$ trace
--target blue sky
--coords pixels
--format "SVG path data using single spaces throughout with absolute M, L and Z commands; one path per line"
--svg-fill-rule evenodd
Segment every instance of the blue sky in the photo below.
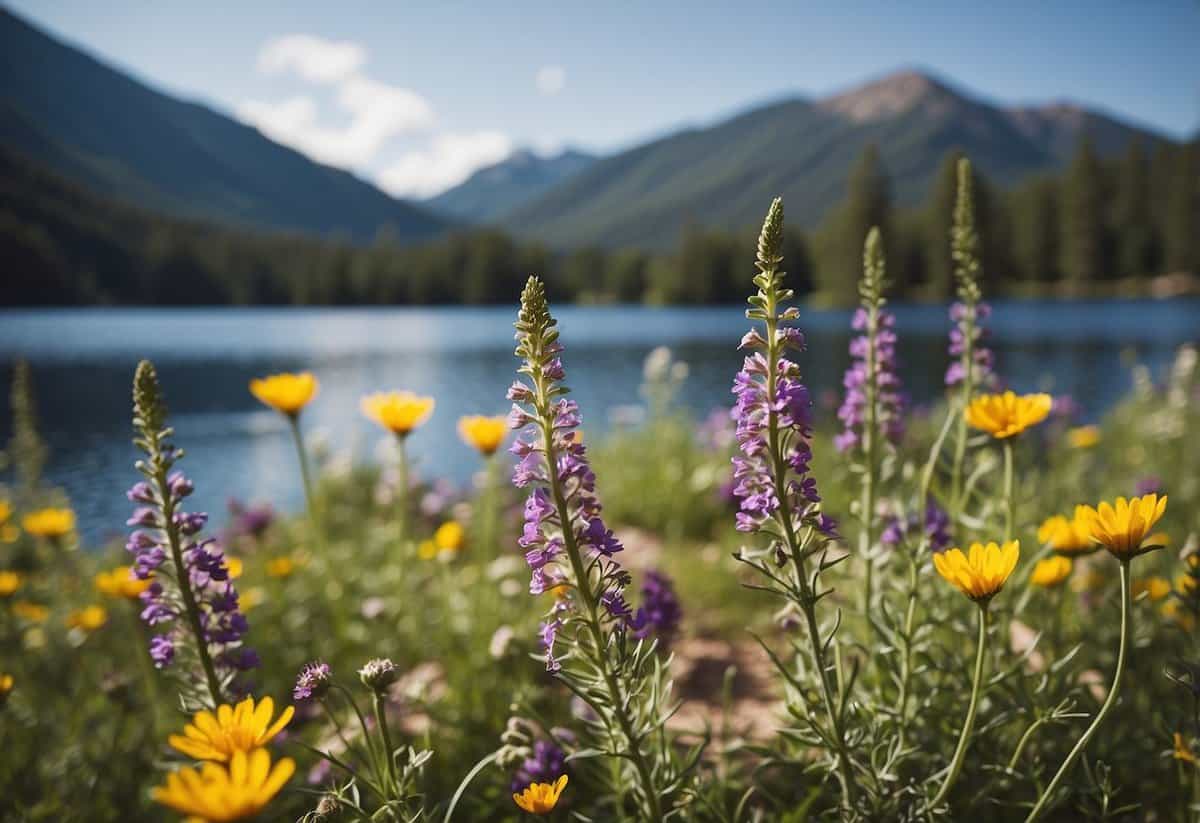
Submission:
M 9 0 L 9 7 L 67 40 L 171 93 L 209 103 L 324 161 L 356 171 L 400 196 L 424 196 L 443 189 L 521 145 L 550 150 L 569 145 L 606 153 L 687 124 L 712 122 L 760 101 L 792 95 L 822 96 L 903 67 L 928 69 L 972 93 L 1008 104 L 1073 99 L 1180 137 L 1200 130 L 1200 3 L 1196 0 L 1126 0 L 1122 2 L 896 3 L 707 2 L 511 3 L 419 2 L 259 2 L 153 3 L 125 0 Z

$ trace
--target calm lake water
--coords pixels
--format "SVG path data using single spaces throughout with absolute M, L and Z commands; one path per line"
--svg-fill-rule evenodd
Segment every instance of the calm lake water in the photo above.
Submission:
M 358 413 L 358 397 L 378 389 L 405 388 L 437 397 L 435 417 L 409 441 L 421 472 L 464 482 L 478 462 L 454 434 L 461 414 L 505 412 L 504 393 L 514 374 L 510 308 L 261 309 L 101 309 L 0 312 L 0 375 L 7 387 L 13 357 L 24 356 L 32 362 L 43 433 L 51 448 L 49 479 L 68 490 L 86 535 L 94 539 L 119 531 L 129 508 L 123 493 L 136 477 L 130 434 L 130 381 L 138 358 L 153 358 L 164 385 L 179 440 L 189 453 L 183 465 L 197 483 L 196 505 L 222 520 L 229 497 L 295 507 L 302 498 L 288 431 L 279 417 L 258 404 L 246 389 L 250 378 L 282 370 L 312 369 L 321 381 L 321 394 L 305 415 L 307 431 L 325 433 L 333 447 L 372 461 L 381 437 Z M 1200 338 L 1200 300 L 1085 303 L 1008 302 L 996 304 L 991 326 L 999 370 L 1015 389 L 1069 393 L 1081 403 L 1086 417 L 1096 418 L 1130 386 L 1129 365 L 1138 360 L 1160 371 L 1179 344 Z M 699 414 L 729 402 L 729 385 L 741 359 L 734 347 L 747 325 L 740 306 L 706 308 L 581 307 L 559 309 L 570 385 L 582 406 L 589 432 L 609 426 L 613 409 L 637 403 L 644 356 L 655 346 L 666 345 L 691 368 L 680 399 Z M 945 365 L 946 308 L 940 306 L 898 306 L 902 375 L 916 403 L 938 396 Z M 849 311 L 806 312 L 801 323 L 810 345 L 800 362 L 815 396 L 830 399 L 846 366 Z M 0 411 L 0 439 L 11 432 L 7 403 Z

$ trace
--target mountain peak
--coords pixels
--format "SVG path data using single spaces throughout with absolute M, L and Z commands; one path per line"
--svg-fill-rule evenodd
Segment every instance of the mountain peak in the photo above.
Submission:
M 821 107 L 841 114 L 856 122 L 866 122 L 886 118 L 909 110 L 921 105 L 943 105 L 961 99 L 960 95 L 932 74 L 914 69 L 908 69 L 895 72 L 852 89 L 827 98 L 820 102 Z

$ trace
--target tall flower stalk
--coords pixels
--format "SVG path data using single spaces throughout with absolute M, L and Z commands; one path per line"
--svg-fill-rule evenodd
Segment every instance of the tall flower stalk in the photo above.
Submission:
M 955 358 L 948 367 L 945 377 L 946 386 L 958 388 L 958 395 L 951 405 L 950 414 L 959 416 L 954 431 L 949 508 L 952 522 L 957 523 L 965 503 L 963 489 L 963 467 L 967 447 L 968 433 L 965 419 L 962 414 L 977 388 L 987 383 L 991 375 L 992 353 L 981 344 L 985 333 L 981 324 L 990 314 L 990 307 L 982 301 L 981 277 L 982 268 L 979 256 L 979 238 L 975 227 L 972 172 L 969 160 L 960 158 L 957 168 L 957 194 L 951 232 L 951 251 L 957 288 L 957 301 L 951 306 L 950 316 L 955 325 L 950 334 L 950 355 Z
M 252 380 L 248 383 L 250 391 L 260 402 L 274 409 L 286 418 L 297 454 L 301 472 L 306 504 L 313 529 L 319 541 L 324 539 L 322 519 L 318 507 L 307 451 L 304 444 L 300 422 L 301 413 L 312 401 L 319 390 L 319 380 L 310 372 L 296 373 L 282 373 Z
M 612 757 L 613 790 L 622 797 L 631 785 L 641 819 L 657 821 L 668 811 L 683 772 L 677 769 L 662 727 L 669 713 L 663 668 L 655 653 L 655 644 L 635 642 L 635 616 L 624 595 L 631 578 L 614 557 L 624 548 L 604 523 L 584 445 L 575 433 L 582 420 L 576 403 L 568 399 L 556 320 L 551 316 L 542 281 L 532 276 L 524 287 L 516 329 L 516 355 L 524 361 L 508 394 L 513 403 L 509 425 L 523 433 L 510 449 L 519 459 L 512 476 L 516 487 L 531 490 L 524 509 L 525 523 L 520 543 L 531 571 L 530 593 L 538 596 L 551 589 L 561 592 L 540 630 L 547 668 L 591 709 L 595 716 L 586 722 L 599 750 Z
M 820 499 L 815 479 L 809 475 L 811 428 L 811 401 L 797 365 L 784 355 L 804 348 L 803 334 L 787 323 L 796 320 L 799 310 L 785 306 L 794 293 L 783 286 L 784 272 L 780 270 L 784 219 L 781 198 L 772 202 L 758 239 L 755 284 L 757 291 L 748 300 L 747 318 L 763 325 L 751 329 L 742 339 L 741 348 L 752 351 L 734 380 L 736 436 L 741 454 L 733 458 L 735 487 L 740 509 L 736 517 L 738 530 L 767 538 L 765 547 L 741 550 L 737 558 L 758 570 L 767 580 L 765 588 L 785 598 L 800 616 L 808 636 L 809 667 L 817 679 L 825 719 L 814 717 L 802 695 L 808 690 L 782 661 L 776 665 L 797 694 L 795 708 L 811 727 L 813 744 L 833 749 L 831 768 L 838 780 L 843 811 L 852 814 L 856 790 L 845 727 L 846 696 L 841 693 L 845 680 L 830 659 L 840 618 L 826 632 L 817 616 L 817 604 L 831 591 L 820 589 L 820 575 L 843 558 L 829 558 L 829 545 L 837 525 L 820 511 Z
M 405 544 L 409 538 L 412 503 L 410 499 L 411 482 L 407 440 L 410 434 L 427 420 L 434 410 L 435 402 L 432 397 L 419 396 L 407 391 L 378 392 L 361 398 L 360 406 L 364 415 L 395 436 L 397 452 L 397 514 L 400 544 Z
M 150 639 L 150 655 L 158 669 L 183 661 L 184 703 L 187 707 L 213 708 L 226 700 L 229 684 L 238 671 L 257 666 L 257 656 L 241 644 L 249 626 L 238 605 L 238 594 L 231 580 L 222 550 L 214 540 L 200 537 L 208 515 L 183 511 L 182 502 L 195 489 L 189 479 L 173 468 L 185 453 L 172 444 L 173 429 L 167 425 L 167 410 L 153 365 L 143 360 L 137 368 L 133 385 L 135 443 L 146 455 L 135 466 L 145 479 L 129 489 L 128 496 L 137 506 L 127 525 L 136 527 L 126 546 L 135 557 L 134 573 L 140 580 L 152 580 L 140 597 L 143 603 L 141 618 L 158 632 Z
M 894 316 L 885 309 L 886 272 L 880 230 L 873 226 L 866 239 L 864 249 L 864 273 L 859 285 L 861 303 L 852 320 L 853 329 L 861 333 L 850 342 L 850 353 L 854 360 L 842 379 L 846 394 L 838 413 L 845 430 L 835 438 L 835 447 L 852 458 L 854 467 L 860 476 L 860 495 L 858 513 L 861 525 L 859 533 L 859 553 L 864 565 L 862 612 L 869 615 L 872 609 L 876 510 L 884 451 L 898 442 L 903 433 L 903 400 L 900 381 L 896 371 Z

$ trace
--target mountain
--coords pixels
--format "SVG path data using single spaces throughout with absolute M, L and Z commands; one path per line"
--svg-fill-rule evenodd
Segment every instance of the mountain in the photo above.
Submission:
M 565 179 L 587 167 L 596 160 L 595 156 L 580 151 L 569 149 L 553 155 L 544 156 L 526 149 L 516 151 L 503 161 L 475 172 L 463 183 L 425 201 L 425 205 L 437 212 L 456 218 L 473 222 L 486 222 L 531 200 Z
M 396 199 L 347 172 L 313 162 L 300 153 L 269 140 L 258 131 L 205 106 L 172 98 L 45 34 L 0 7 L 0 143 L 101 194 L 158 211 L 267 229 L 343 235 L 365 241 L 386 227 L 402 240 L 425 238 L 444 230 L 447 221 L 411 204 Z
M 526 204 L 501 216 L 499 223 L 518 234 L 559 247 L 590 245 L 670 248 L 681 229 L 691 223 L 737 229 L 754 227 L 773 196 L 784 195 L 790 219 L 811 228 L 843 197 L 849 170 L 865 147 L 876 144 L 891 180 L 893 197 L 901 205 L 913 205 L 923 199 L 947 151 L 964 150 L 988 180 L 1008 186 L 1034 173 L 1063 167 L 1081 133 L 1092 136 L 1100 153 L 1120 151 L 1131 139 L 1160 140 L 1159 136 L 1100 114 L 1064 104 L 1007 109 L 976 98 L 926 74 L 906 70 L 823 100 L 790 99 L 761 106 L 710 126 L 684 130 L 597 161 Z

